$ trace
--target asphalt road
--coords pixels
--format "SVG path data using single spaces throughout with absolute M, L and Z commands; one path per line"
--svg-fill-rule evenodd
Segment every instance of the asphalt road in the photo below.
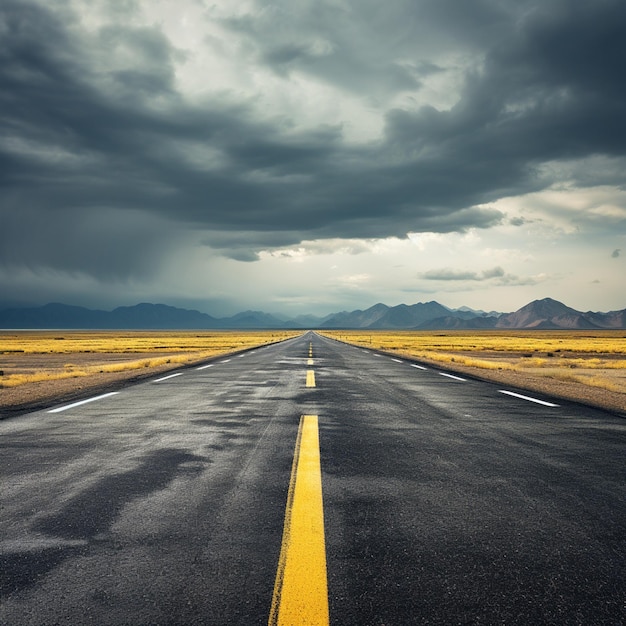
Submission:
M 326 558 L 327 612 L 335 625 L 486 624 L 626 624 L 626 419 L 615 414 L 467 378 L 353 347 L 308 333 L 298 338 L 192 368 L 75 406 L 55 407 L 0 422 L 2 505 L 0 513 L 1 624 L 238 625 L 268 624 L 292 491 L 302 416 L 317 416 Z M 312 564 L 293 576 L 307 589 L 322 570 Z M 301 516 L 313 512 L 305 494 Z M 293 524 L 291 536 L 303 533 Z

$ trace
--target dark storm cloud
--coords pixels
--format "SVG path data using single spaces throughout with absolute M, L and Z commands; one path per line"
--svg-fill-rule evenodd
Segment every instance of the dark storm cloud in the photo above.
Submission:
M 626 4 L 615 2 L 601 2 L 578 9 L 579 3 L 549 3 L 550 11 L 539 9 L 488 52 L 484 69 L 468 76 L 462 98 L 451 110 L 443 112 L 427 106 L 418 112 L 394 111 L 388 115 L 388 138 L 407 151 L 425 155 L 425 159 L 446 177 L 456 170 L 462 180 L 457 187 L 468 200 L 475 200 L 482 191 L 489 198 L 500 189 L 502 193 L 529 191 L 545 182 L 534 178 L 534 168 L 545 161 L 582 158 L 595 154 L 623 157 L 626 145 L 626 119 L 622 112 L 626 86 L 620 78 L 626 58 L 626 48 L 618 26 L 626 21 Z
M 507 3 L 490 0 L 476 0 L 470 3 L 457 0 L 396 0 L 384 3 L 374 0 L 360 0 L 356 2 L 301 2 L 296 6 L 288 0 L 279 0 L 269 5 L 257 2 L 258 9 L 255 13 L 224 20 L 224 24 L 236 32 L 244 35 L 255 51 L 259 60 L 281 74 L 296 70 L 315 76 L 342 89 L 356 92 L 367 97 L 375 97 L 418 87 L 420 78 L 444 69 L 427 59 L 434 55 L 480 49 L 501 37 L 501 29 L 510 29 L 512 20 L 527 10 L 528 2 Z
M 183 237 L 172 224 L 140 211 L 105 208 L 94 211 L 82 209 L 58 209 L 54 211 L 33 210 L 26 206 L 22 206 L 14 212 L 3 215 L 2 226 L 2 245 L 0 249 L 0 267 L 24 266 L 33 270 L 45 266 L 72 273 L 79 272 L 96 276 L 103 280 L 122 280 L 128 277 L 130 267 L 135 277 L 146 277 L 154 275 L 160 268 L 160 259 L 183 243 Z M 29 244 L 25 249 L 24 242 Z
M 379 34 L 395 30 L 394 39 L 398 41 L 413 36 L 410 25 L 402 25 L 402 19 L 396 19 L 404 12 L 410 16 L 410 6 L 403 0 L 385 6 L 379 3 L 363 2 L 353 8 L 348 4 L 341 6 L 330 3 L 303 3 L 296 7 L 287 2 L 264 6 L 256 14 L 224 20 L 224 25 L 246 38 L 255 52 L 258 62 L 270 67 L 279 74 L 288 74 L 296 70 L 320 79 L 325 83 L 335 84 L 343 90 L 356 92 L 374 98 L 382 96 L 391 91 L 413 90 L 419 87 L 419 74 L 433 71 L 434 67 L 400 62 L 393 56 L 398 44 Z
M 623 158 L 626 144 L 625 83 L 622 78 L 626 57 L 620 25 L 626 23 L 626 6 L 622 1 L 525 3 L 482 2 L 438 1 L 355 4 L 349 11 L 317 3 L 302 13 L 267 11 L 223 23 L 251 44 L 251 59 L 284 76 L 298 70 L 345 91 L 382 100 L 420 88 L 423 78 L 448 71 L 435 58 L 448 46 L 454 53 L 477 55 L 474 66 L 468 69 L 458 103 L 450 109 L 388 110 L 384 135 L 379 141 L 361 145 L 345 143 L 340 125 L 294 131 L 299 111 L 273 122 L 257 117 L 254 102 L 242 100 L 239 106 L 217 95 L 203 105 L 190 103 L 176 90 L 175 67 L 186 60 L 157 27 L 107 26 L 92 34 L 81 33 L 70 12 L 54 12 L 53 5 L 5 1 L 0 8 L 0 218 L 0 261 L 5 265 L 43 265 L 104 276 L 143 273 L 167 246 L 172 234 L 198 229 L 207 245 L 240 260 L 254 260 L 259 249 L 296 244 L 303 239 L 405 236 L 408 231 L 452 232 L 493 226 L 503 220 L 502 212 L 484 205 L 501 197 L 538 190 L 554 182 L 538 169 L 543 163 L 602 155 Z M 115 64 L 116 54 L 130 61 Z

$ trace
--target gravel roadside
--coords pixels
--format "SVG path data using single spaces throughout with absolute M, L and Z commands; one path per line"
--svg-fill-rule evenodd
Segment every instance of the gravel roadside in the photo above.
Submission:
M 108 373 L 99 373 L 94 375 L 38 382 L 33 382 L 13 387 L 0 388 L 0 419 L 5 419 L 33 411 L 44 409 L 54 405 L 72 402 L 102 393 L 119 390 L 130 385 L 155 377 L 160 374 L 171 371 L 181 369 L 180 365 L 171 364 L 137 370 Z M 206 360 L 191 363 L 187 367 L 195 365 Z
M 576 382 L 564 381 L 548 377 L 536 376 L 526 372 L 507 370 L 491 370 L 452 363 L 446 363 L 444 367 L 440 362 L 421 359 L 425 363 L 430 363 L 433 367 L 444 369 L 476 378 L 515 387 L 522 390 L 533 391 L 558 398 L 605 409 L 616 413 L 626 418 L 626 393 L 616 392 Z

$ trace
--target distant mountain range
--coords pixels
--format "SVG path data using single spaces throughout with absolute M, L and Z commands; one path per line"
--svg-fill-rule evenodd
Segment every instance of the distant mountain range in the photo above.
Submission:
M 493 327 L 500 313 L 477 311 L 464 307 L 460 309 L 452 310 L 434 301 L 407 305 L 403 304 L 392 307 L 379 303 L 364 311 L 343 312 L 331 316 L 322 322 L 320 328 L 354 328 L 383 329 L 407 329 L 430 328 L 434 322 L 436 328 L 444 328 L 452 322 L 443 320 L 456 320 L 452 325 L 456 327 L 472 320 L 473 324 L 482 326 Z
M 290 327 L 290 324 L 271 315 L 255 311 L 242 312 L 228 318 L 216 318 L 196 310 L 188 310 L 161 304 L 140 303 L 134 306 L 123 306 L 110 311 L 97 310 L 57 303 L 52 303 L 41 307 L 31 308 L 13 308 L 0 311 L 0 328 L 41 329 L 47 328 L 54 329 L 234 329 L 279 328 Z
M 378 304 L 364 311 L 343 312 L 329 317 L 319 327 L 326 328 L 408 329 L 423 330 L 452 329 L 615 329 L 626 328 L 626 309 L 607 313 L 593 312 L 580 312 L 550 298 L 531 302 L 513 313 L 505 313 L 477 311 L 466 307 L 452 310 L 434 301 L 410 305 L 399 305 L 394 307 Z
M 258 311 L 246 311 L 227 318 L 216 318 L 204 313 L 165 305 L 144 303 L 133 306 L 119 307 L 111 311 L 96 310 L 56 303 L 34 308 L 11 308 L 0 311 L 0 328 L 9 329 L 258 329 L 288 328 L 353 329 L 413 329 L 417 330 L 480 329 L 626 329 L 626 309 L 612 312 L 580 312 L 550 298 L 531 302 L 513 313 L 486 312 L 465 307 L 450 309 L 434 301 L 409 305 L 403 304 L 391 307 L 381 303 L 364 310 L 337 313 L 322 318 L 312 315 L 284 318 Z

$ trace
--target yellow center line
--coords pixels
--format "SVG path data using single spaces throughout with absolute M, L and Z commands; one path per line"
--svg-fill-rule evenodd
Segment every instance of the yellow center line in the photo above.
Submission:
M 314 364 L 314 360 L 311 358 L 309 358 L 307 362 L 307 366 L 308 365 L 310 366 Z
M 316 387 L 315 378 L 315 374 L 314 370 L 307 370 L 306 377 L 306 382 L 305 386 L 308 387 Z
M 282 542 L 268 626 L 283 626 L 305 624 L 329 626 L 329 616 L 323 506 L 318 424 L 318 415 L 303 415 L 300 422 L 293 463 L 287 502 Z

